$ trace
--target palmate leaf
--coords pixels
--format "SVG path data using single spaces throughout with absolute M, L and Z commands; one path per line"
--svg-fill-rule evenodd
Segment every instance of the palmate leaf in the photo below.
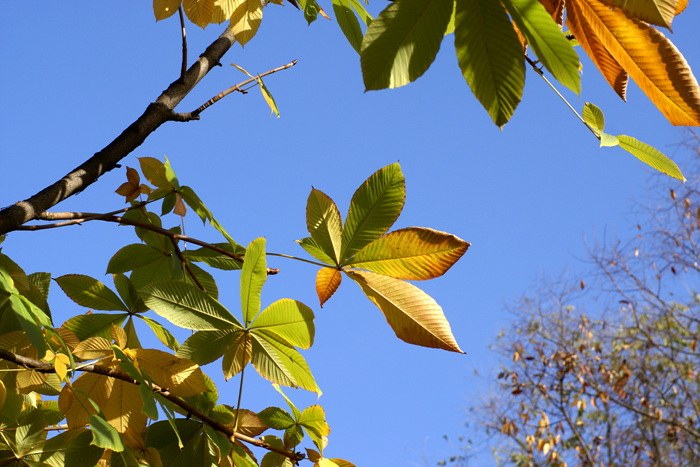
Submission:
M 598 49 L 591 46 L 591 37 L 595 36 L 595 42 L 603 46 L 605 50 L 629 75 L 639 86 L 655 105 L 673 125 L 700 126 L 700 88 L 685 59 L 675 46 L 662 33 L 645 23 L 628 17 L 618 8 L 610 8 L 598 0 L 571 0 L 567 5 L 567 24 L 575 34 L 585 34 L 587 39 L 579 41 L 586 52 L 598 66 Z M 576 19 L 570 24 L 569 15 Z M 588 25 L 581 30 L 583 24 Z
M 379 170 L 367 179 L 356 191 L 352 197 L 342 236 L 342 244 L 340 258 L 341 264 L 346 261 L 358 251 L 388 231 L 400 214 L 403 208 L 405 200 L 405 180 L 398 163 L 394 163 Z
M 241 372 L 246 365 L 250 362 L 253 350 L 251 339 L 247 333 L 241 332 L 237 332 L 233 337 L 223 356 L 222 363 L 222 367 L 225 379 L 227 380 Z
M 466 252 L 470 244 L 453 235 L 426 228 L 411 227 L 391 232 L 369 244 L 354 256 L 346 265 L 355 268 L 366 269 L 378 273 L 401 279 L 416 280 L 424 280 L 442 276 Z
M 273 303 L 259 314 L 250 329 L 271 337 L 287 345 L 307 349 L 313 345 L 315 331 L 313 311 L 298 300 L 282 299 Z
M 128 272 L 139 268 L 161 259 L 165 252 L 161 250 L 148 245 L 140 244 L 132 244 L 124 247 L 117 251 L 114 256 L 110 259 L 106 272 L 114 274 Z
M 347 270 L 348 276 L 360 285 L 366 296 L 380 308 L 392 329 L 399 338 L 409 343 L 426 347 L 440 348 L 446 350 L 463 353 L 454 339 L 448 322 L 441 308 L 433 299 L 418 288 L 407 282 L 367 271 Z
M 567 87 L 577 94 L 580 94 L 580 80 L 579 69 L 580 65 L 578 56 L 571 45 L 550 15 L 537 0 L 503 0 L 504 4 L 518 28 L 526 38 L 528 43 L 542 63 L 560 83 Z
M 335 264 L 339 264 L 343 230 L 343 225 L 339 210 L 333 200 L 324 193 L 313 188 L 307 200 L 306 215 L 307 228 L 312 237 L 328 256 L 333 260 Z
M 456 0 L 455 32 L 455 46 L 460 68 L 473 93 L 488 112 L 495 124 L 501 127 L 510 119 L 521 99 L 525 80 L 525 68 L 522 48 L 515 32 L 501 3 L 490 0 Z
M 176 325 L 187 329 L 200 330 L 215 330 L 231 328 L 242 328 L 240 322 L 220 303 L 194 286 L 170 279 L 150 284 L 140 290 L 141 296 L 147 306 L 155 312 Z
M 453 2 L 449 0 L 395 0 L 369 25 L 364 37 L 361 49 L 361 63 L 363 78 L 366 90 L 375 90 L 399 87 L 409 83 L 420 77 L 429 67 L 435 58 L 453 10 Z
M 87 315 L 80 315 L 72 317 L 61 326 L 70 331 L 81 341 L 91 337 L 101 337 L 105 339 L 109 339 L 112 325 L 121 326 L 128 315 L 129 314 L 108 314 L 95 313 Z
M 200 365 L 204 365 L 212 362 L 224 355 L 227 349 L 234 344 L 234 340 L 242 333 L 242 329 L 232 328 L 228 329 L 213 331 L 201 331 L 197 332 L 187 339 L 179 349 L 176 354 L 178 357 L 187 358 Z

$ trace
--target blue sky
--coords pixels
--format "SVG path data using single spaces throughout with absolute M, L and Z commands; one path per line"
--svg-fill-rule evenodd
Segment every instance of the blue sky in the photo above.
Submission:
M 524 98 L 511 121 L 500 132 L 470 92 L 458 68 L 451 36 L 447 36 L 435 63 L 420 80 L 398 90 L 364 93 L 358 57 L 333 22 L 321 19 L 309 27 L 294 7 L 267 6 L 259 34 L 243 49 L 236 44 L 223 59 L 224 67 L 214 70 L 177 109 L 187 112 L 245 77 L 229 64 L 233 62 L 256 74 L 298 59 L 298 65 L 265 80 L 280 109 L 281 119 L 272 117 L 257 88 L 246 95 L 232 94 L 203 113 L 199 122 L 165 124 L 121 164 L 138 168 L 136 157 L 167 155 L 181 182 L 192 187 L 239 244 L 265 235 L 268 251 L 306 257 L 293 240 L 305 237 L 305 202 L 312 186 L 334 198 L 344 217 L 351 197 L 358 185 L 379 168 L 399 160 L 406 178 L 407 198 L 404 210 L 394 227 L 423 226 L 450 232 L 473 244 L 462 260 L 440 279 L 418 284 L 440 303 L 466 356 L 411 346 L 396 338 L 378 309 L 348 280 L 321 310 L 314 291 L 315 266 L 272 257 L 267 262 L 282 271 L 268 280 L 262 294 L 263 306 L 285 296 L 303 301 L 316 312 L 316 342 L 304 355 L 324 393 L 318 402 L 315 395 L 287 388 L 286 393 L 300 408 L 319 402 L 324 407 L 332 431 L 327 456 L 344 458 L 362 466 L 433 464 L 451 451 L 441 437 L 460 435 L 471 401 L 484 389 L 474 371 L 487 372 L 493 358 L 486 348 L 507 321 L 502 304 L 521 295 L 539 274 L 579 266 L 574 258 L 584 256 L 583 239 L 607 233 L 627 234 L 630 201 L 647 199 L 649 169 L 620 148 L 598 149 L 597 141 L 538 76 L 528 69 Z M 150 2 L 130 2 L 121 5 L 77 2 L 66 5 L 11 2 L 0 19 L 0 96 L 3 112 L 0 130 L 0 205 L 5 206 L 36 193 L 105 146 L 125 128 L 179 75 L 181 49 L 177 18 L 155 23 Z M 49 271 L 55 277 L 69 273 L 87 274 L 112 284 L 104 274 L 108 260 L 121 246 L 138 241 L 132 229 L 88 222 L 84 226 L 8 235 L 2 249 L 28 272 Z M 581 97 L 562 91 L 579 112 L 586 101 L 603 108 L 609 133 L 635 136 L 680 161 L 682 132 L 669 124 L 632 82 L 627 103 L 621 102 L 584 55 Z M 54 210 L 107 212 L 124 206 L 114 191 L 125 179 L 125 168 L 112 171 L 85 192 L 57 206 Z M 694 29 L 700 18 L 699 5 L 693 3 L 673 23 L 675 34 L 667 33 L 697 72 L 700 56 Z M 271 404 L 284 407 L 285 401 L 248 368 L 242 405 L 258 412 Z M 223 29 L 213 24 L 205 31 L 188 24 L 190 63 Z M 50 298 L 56 324 L 84 311 L 68 300 L 54 283 Z M 238 313 L 238 273 L 217 276 L 223 304 Z M 197 217 L 186 220 L 186 233 L 208 241 L 222 241 L 213 228 L 203 229 Z M 222 402 L 235 404 L 238 378 L 226 383 L 216 380 Z M 374 1 L 369 10 L 376 15 L 386 3 Z M 221 368 L 213 363 L 207 374 L 219 376 Z M 329 1 L 320 5 L 333 14 Z M 188 332 L 178 332 L 181 343 Z

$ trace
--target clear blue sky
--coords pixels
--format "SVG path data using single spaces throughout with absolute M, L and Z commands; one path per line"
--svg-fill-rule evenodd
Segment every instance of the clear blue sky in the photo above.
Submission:
M 305 237 L 305 202 L 312 185 L 334 198 L 344 216 L 355 188 L 378 168 L 399 160 L 407 180 L 407 202 L 395 228 L 417 225 L 447 231 L 473 243 L 466 255 L 442 278 L 419 285 L 440 303 L 466 356 L 411 346 L 397 340 L 378 309 L 348 280 L 321 310 L 314 291 L 315 266 L 269 257 L 268 265 L 282 269 L 263 289 L 263 306 L 283 297 L 299 299 L 314 309 L 317 329 L 315 345 L 304 354 L 324 394 L 320 399 L 332 430 L 326 454 L 365 466 L 430 465 L 450 452 L 441 435 L 460 435 L 471 402 L 482 388 L 473 371 L 487 372 L 493 358 L 486 348 L 506 322 L 503 304 L 524 292 L 538 274 L 577 264 L 573 258 L 584 254 L 582 238 L 613 231 L 625 235 L 631 199 L 645 200 L 649 169 L 620 148 L 598 149 L 596 140 L 537 75 L 528 70 L 524 98 L 510 123 L 500 132 L 470 92 L 458 69 L 451 35 L 446 37 L 435 64 L 418 82 L 397 90 L 364 93 L 358 57 L 334 23 L 321 18 L 309 28 L 296 8 L 271 5 L 265 9 L 261 30 L 243 50 L 236 44 L 223 59 L 224 67 L 213 71 L 177 109 L 187 112 L 245 77 L 228 63 L 234 62 L 255 74 L 298 59 L 298 65 L 265 80 L 280 107 L 281 119 L 273 118 L 256 88 L 247 95 L 233 94 L 203 113 L 201 122 L 165 124 L 121 164 L 138 168 L 137 156 L 168 156 L 182 184 L 191 185 L 236 240 L 244 245 L 260 235 L 267 238 L 268 251 L 305 256 L 293 240 Z M 107 3 L 75 2 L 68 4 L 9 2 L 0 19 L 0 101 L 2 105 L 0 132 L 0 205 L 5 206 L 36 193 L 104 147 L 126 127 L 178 76 L 180 65 L 179 26 L 176 17 L 155 24 L 150 2 Z M 39 232 L 13 232 L 1 247 L 28 272 L 50 271 L 54 277 L 69 273 L 87 274 L 112 284 L 104 272 L 109 258 L 120 246 L 138 241 L 130 228 L 89 223 L 82 226 Z M 672 156 L 680 156 L 681 131 L 671 126 L 631 82 L 627 105 L 617 98 L 588 59 L 583 57 L 582 97 L 564 92 L 579 111 L 587 100 L 603 108 L 609 133 L 633 135 Z M 125 179 L 125 169 L 112 171 L 85 192 L 54 208 L 59 211 L 111 211 L 124 205 L 114 191 Z M 675 34 L 668 34 L 697 72 L 700 62 L 696 26 L 700 20 L 699 6 L 693 2 L 673 23 Z M 242 405 L 258 412 L 269 405 L 286 405 L 268 383 L 248 371 Z M 223 27 L 211 26 L 205 31 L 188 25 L 190 62 L 218 35 Z M 50 301 L 57 325 L 83 310 L 72 304 L 54 283 Z M 238 273 L 217 276 L 223 304 L 238 313 Z M 198 218 L 188 217 L 186 233 L 211 241 L 222 241 L 214 229 L 201 230 Z M 234 404 L 239 381 L 216 379 L 222 403 Z M 286 393 L 301 408 L 317 403 L 315 395 L 287 388 Z M 369 8 L 375 16 L 386 3 L 374 1 Z M 207 373 L 221 374 L 217 363 Z M 332 15 L 330 1 L 320 4 Z

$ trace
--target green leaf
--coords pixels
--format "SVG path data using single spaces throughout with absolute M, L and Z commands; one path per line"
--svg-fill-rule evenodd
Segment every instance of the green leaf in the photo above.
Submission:
M 295 421 L 298 421 L 301 415 L 301 411 L 296 407 L 281 389 L 278 385 L 273 383 L 273 387 L 277 392 L 281 394 L 287 403 L 291 410 Z
M 455 47 L 460 68 L 473 93 L 485 108 L 496 125 L 502 128 L 510 119 L 521 99 L 525 80 L 525 67 L 522 47 L 501 3 L 490 0 L 457 0 L 455 22 Z
M 580 64 L 577 54 L 556 23 L 538 0 L 504 0 L 503 3 L 514 21 L 527 40 L 528 44 L 534 51 L 539 59 L 558 81 L 578 95 L 580 94 L 580 77 L 579 72 Z
M 333 260 L 334 264 L 339 264 L 343 227 L 342 221 L 339 210 L 333 200 L 322 192 L 313 188 L 307 200 L 306 217 L 307 228 L 312 237 L 328 256 Z
M 319 405 L 313 405 L 304 409 L 298 421 L 307 432 L 322 453 L 323 447 L 323 438 L 327 437 L 330 433 L 330 428 L 327 422 L 326 422 L 324 409 Z
M 257 238 L 248 245 L 241 273 L 241 287 L 240 291 L 242 308 L 244 320 L 246 328 L 250 324 L 260 311 L 261 304 L 260 299 L 262 288 L 267 278 L 267 269 L 265 251 L 265 238 Z
M 146 285 L 140 292 L 145 304 L 155 312 L 176 325 L 187 329 L 200 330 L 215 330 L 242 327 L 237 319 L 220 303 L 194 286 L 170 279 Z
M 248 332 L 239 332 L 234 336 L 224 354 L 222 361 L 222 368 L 224 376 L 227 381 L 234 376 L 241 372 L 251 360 L 252 348 L 251 339 Z
M 101 337 L 107 339 L 111 339 L 110 332 L 112 325 L 121 327 L 128 314 L 107 314 L 96 313 L 88 315 L 79 315 L 71 318 L 62 325 L 72 332 L 81 341 L 91 337 Z
M 51 273 L 39 272 L 27 275 L 27 278 L 30 284 L 34 284 L 40 292 L 44 300 L 48 300 L 48 296 L 51 282 Z
M 129 309 L 115 293 L 99 281 L 86 275 L 71 274 L 59 277 L 54 279 L 70 299 L 82 306 L 88 308 L 107 311 L 129 311 Z
M 44 336 L 41 329 L 41 324 L 38 320 L 36 315 L 31 308 L 33 305 L 25 298 L 17 294 L 13 294 L 8 297 L 11 309 L 15 314 L 17 319 L 32 345 L 36 348 L 39 355 L 44 355 L 46 351 L 46 346 Z
M 42 411 L 37 409 L 30 409 L 22 412 L 15 433 L 15 440 L 17 452 L 23 455 L 31 451 L 33 447 L 46 437 L 46 433 L 44 430 L 45 423 Z
M 209 266 L 212 267 L 223 270 L 240 270 L 242 266 L 241 262 L 223 254 L 208 248 L 203 247 L 196 250 L 187 250 L 187 258 L 191 261 L 203 262 Z M 229 243 L 216 243 L 214 246 L 239 255 L 241 256 L 245 255 L 245 249 L 240 245 L 234 250 Z
M 151 246 L 142 244 L 131 244 L 122 248 L 110 259 L 106 272 L 114 274 L 121 273 L 134 270 L 162 259 L 164 252 Z
M 686 180 L 677 165 L 669 158 L 653 147 L 629 136 L 623 135 L 618 135 L 617 138 L 621 147 L 645 163 L 659 171 L 679 180 L 685 182 Z
M 211 297 L 218 300 L 218 288 L 214 278 L 210 273 L 196 265 L 189 262 L 189 268 L 192 272 L 197 280 Z M 183 280 L 188 283 L 194 284 L 194 282 L 188 271 L 183 273 Z
M 374 90 L 399 87 L 415 80 L 426 71 L 434 60 L 452 14 L 453 4 L 452 0 L 395 0 L 369 25 L 363 40 L 361 50 L 361 63 L 363 78 L 366 90 Z
M 394 163 L 379 170 L 372 175 L 357 189 L 352 198 L 343 232 L 340 258 L 341 264 L 365 246 L 375 240 L 388 231 L 398 217 L 403 208 L 405 200 L 405 180 L 398 163 Z
M 254 331 L 251 335 L 252 351 L 251 362 L 261 376 L 268 380 L 285 386 L 302 388 L 320 394 L 320 390 L 316 384 L 307 364 L 299 352 L 292 348 L 274 340 L 270 336 L 262 335 Z
M 304 12 L 304 16 L 308 24 L 310 24 L 315 21 L 320 10 L 319 6 L 315 0 L 298 0 L 298 3 L 301 9 Z
M 91 444 L 100 447 L 118 452 L 124 451 L 124 445 L 119 434 L 116 429 L 109 424 L 105 419 L 97 415 L 92 414 L 88 416 L 93 436 L 93 440 Z
M 143 320 L 151 329 L 159 340 L 165 345 L 169 348 L 177 352 L 180 346 L 176 338 L 171 334 L 169 330 L 156 321 L 142 315 L 137 315 L 137 317 Z
M 138 313 L 147 311 L 148 309 L 139 296 L 135 287 L 129 278 L 123 274 L 114 274 L 113 279 L 118 293 L 123 301 L 131 312 Z
M 606 133 L 601 132 L 600 135 L 600 147 L 612 147 L 617 146 L 619 145 L 619 141 L 617 137 Z
M 311 255 L 318 260 L 326 264 L 335 266 L 335 263 L 333 259 L 325 253 L 315 240 L 311 237 L 307 237 L 300 240 L 295 241 Z
M 161 253 L 159 258 L 155 261 L 133 270 L 130 276 L 130 279 L 134 286 L 139 290 L 149 284 L 158 281 L 173 279 L 182 279 L 183 275 L 181 265 L 176 255 L 168 253 Z
M 345 272 L 348 276 L 360 285 L 365 294 L 383 313 L 389 324 L 400 339 L 412 344 L 463 353 L 456 342 L 452 334 L 449 323 L 440 307 L 433 299 L 420 289 L 407 282 L 387 276 L 381 275 L 366 271 L 350 270 Z
M 173 189 L 174 188 L 168 179 L 164 163 L 157 159 L 152 157 L 142 157 L 138 158 L 143 175 L 151 184 L 159 188 Z
M 235 250 L 238 246 L 237 244 L 218 221 L 214 217 L 212 213 L 208 210 L 204 204 L 191 188 L 187 186 L 183 186 L 178 191 L 183 199 L 199 216 L 203 222 L 209 221 L 212 226 L 222 234 Z
M 373 18 L 367 11 L 362 3 L 358 0 L 347 0 L 349 4 L 353 7 L 358 16 L 363 22 L 367 26 L 369 26 L 373 20 Z
M 275 339 L 285 343 L 290 346 L 294 346 L 306 349 L 310 348 L 313 343 L 315 329 L 314 324 L 314 315 L 312 310 L 299 301 L 288 299 L 282 299 L 275 302 L 265 309 L 260 314 L 255 320 L 251 329 L 254 329 L 264 334 L 273 336 Z
M 277 407 L 268 407 L 257 414 L 259 419 L 270 428 L 278 430 L 284 430 L 295 425 L 295 419 L 286 411 Z
M 361 49 L 361 45 L 363 36 L 359 22 L 350 4 L 347 0 L 333 0 L 332 3 L 337 23 L 350 44 L 359 55 Z
M 590 126 L 597 131 L 602 133 L 604 129 L 605 124 L 604 117 L 603 113 L 600 108 L 591 103 L 586 102 L 582 112 L 582 116 L 585 122 Z
M 29 290 L 30 284 L 28 277 L 19 265 L 18 265 L 6 255 L 0 252 L 0 268 L 4 268 L 7 272 L 14 286 L 22 293 Z
M 93 437 L 92 432 L 84 428 L 71 430 L 60 434 L 47 440 L 43 446 L 39 461 L 52 466 L 90 467 L 94 467 L 102 456 L 104 449 L 91 445 Z
M 453 235 L 426 228 L 412 227 L 391 232 L 369 244 L 354 256 L 347 264 L 357 268 L 367 269 L 374 272 L 401 279 L 414 280 L 425 280 L 441 276 L 466 252 L 470 244 Z
M 187 358 L 200 365 L 204 365 L 212 362 L 221 357 L 227 349 L 241 332 L 241 329 L 224 329 L 226 330 L 208 331 L 201 331 L 197 332 L 187 339 L 179 349 L 176 355 L 181 358 Z

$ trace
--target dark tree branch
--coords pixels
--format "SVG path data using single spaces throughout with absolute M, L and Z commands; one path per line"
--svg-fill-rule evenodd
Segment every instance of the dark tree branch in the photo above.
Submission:
M 0 235 L 14 230 L 65 199 L 83 190 L 96 181 L 104 174 L 117 166 L 118 162 L 142 144 L 148 136 L 164 123 L 173 119 L 174 109 L 214 66 L 219 65 L 221 59 L 236 40 L 230 30 L 227 28 L 206 50 L 187 71 L 184 76 L 173 82 L 153 103 L 149 104 L 143 114 L 106 147 L 58 181 L 29 198 L 0 210 Z
M 182 5 L 181 4 L 179 9 L 178 9 L 181 27 L 182 41 L 182 58 L 181 75 L 181 79 L 185 79 L 187 68 L 187 51 L 186 32 L 183 11 Z
M 287 457 L 294 462 L 304 459 L 303 454 L 278 449 L 273 447 L 261 440 L 250 437 L 237 432 L 231 427 L 221 423 L 203 413 L 196 408 L 180 398 L 172 395 L 169 391 L 153 383 L 148 383 L 153 391 L 213 428 L 225 434 L 231 439 L 235 438 L 255 446 L 260 447 Z M 24 368 L 44 373 L 55 373 L 55 366 L 51 363 L 38 361 L 0 348 L 0 359 L 14 363 Z M 77 371 L 93 373 L 121 380 L 139 386 L 140 382 L 133 379 L 125 372 L 120 369 L 93 364 L 82 364 L 75 367 Z

